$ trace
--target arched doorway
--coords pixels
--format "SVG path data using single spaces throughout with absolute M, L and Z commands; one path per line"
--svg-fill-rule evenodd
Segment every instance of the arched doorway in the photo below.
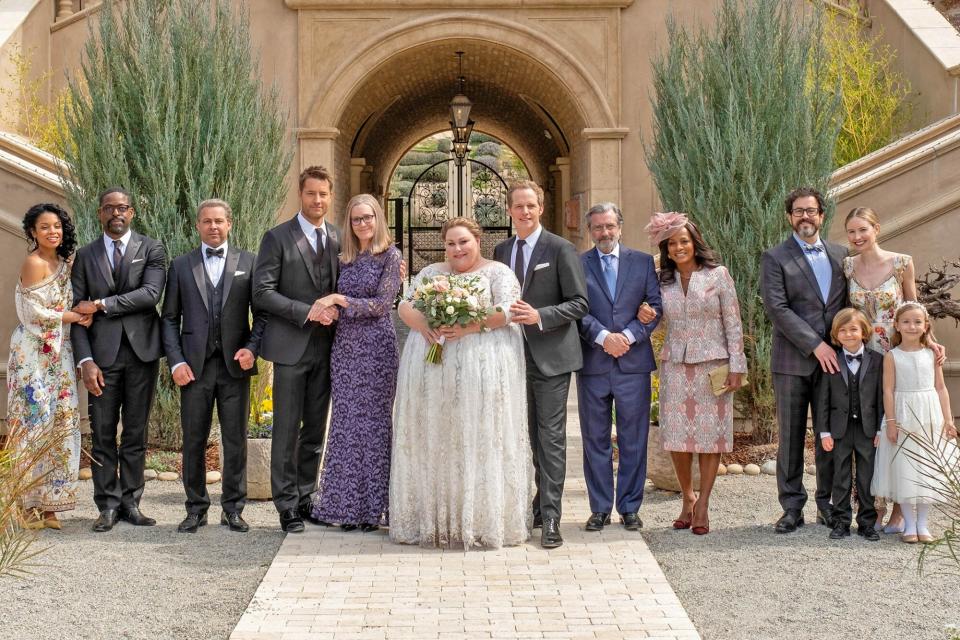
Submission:
M 543 186 L 546 193 L 544 225 L 574 240 L 581 238 L 578 216 L 564 217 L 564 205 L 577 198 L 584 204 L 597 199 L 618 200 L 620 196 L 620 141 L 627 132 L 617 128 L 618 116 L 614 110 L 619 92 L 616 67 L 608 67 L 600 84 L 593 68 L 588 68 L 568 47 L 570 42 L 517 20 L 460 11 L 396 15 L 388 29 L 380 30 L 358 19 L 348 54 L 340 59 L 310 53 L 330 50 L 329 43 L 304 32 L 302 26 L 336 18 L 319 10 L 300 12 L 301 38 L 311 64 L 300 68 L 300 164 L 325 163 L 335 168 L 337 183 L 350 186 L 337 192 L 339 205 L 354 191 L 370 191 L 385 198 L 391 171 L 407 148 L 428 134 L 448 129 L 448 105 L 457 88 L 457 51 L 463 51 L 463 69 L 477 127 L 509 143 L 527 162 L 531 178 Z

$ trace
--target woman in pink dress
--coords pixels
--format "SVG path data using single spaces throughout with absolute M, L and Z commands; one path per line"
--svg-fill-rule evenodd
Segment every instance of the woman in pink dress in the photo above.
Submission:
M 709 532 L 709 501 L 722 454 L 733 449 L 733 391 L 741 386 L 746 367 L 739 305 L 732 278 L 703 239 L 696 225 L 679 213 L 656 213 L 647 228 L 652 240 L 660 249 L 660 279 L 666 335 L 660 357 L 660 428 L 663 449 L 670 452 L 684 500 L 680 515 L 672 524 L 675 529 L 690 529 L 699 536 Z M 727 391 L 719 396 L 713 394 L 709 373 L 726 364 L 730 370 L 725 380 Z M 695 492 L 692 480 L 693 453 L 698 454 L 700 473 L 699 498 Z

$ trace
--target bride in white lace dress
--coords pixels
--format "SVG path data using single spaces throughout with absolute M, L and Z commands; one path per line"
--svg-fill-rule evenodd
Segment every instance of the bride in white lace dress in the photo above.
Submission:
M 529 538 L 532 467 L 526 416 L 525 373 L 522 338 L 519 328 L 509 323 L 508 308 L 520 295 L 519 284 L 508 266 L 480 257 L 480 229 L 473 220 L 459 218 L 446 222 L 441 230 L 447 261 L 428 266 L 416 277 L 468 273 L 478 276 L 487 287 L 485 306 L 503 309 L 488 316 L 483 323 L 431 331 L 423 315 L 407 300 L 400 304 L 400 317 L 411 329 L 401 356 L 395 405 L 389 505 L 390 537 L 394 542 L 446 547 L 451 546 L 495 548 L 520 544 Z M 441 364 L 425 363 L 427 350 L 442 334 L 445 340 Z

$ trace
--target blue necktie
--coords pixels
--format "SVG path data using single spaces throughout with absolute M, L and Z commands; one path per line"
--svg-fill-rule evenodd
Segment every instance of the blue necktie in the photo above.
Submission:
M 616 258 L 612 254 L 602 255 L 606 285 L 611 298 L 615 298 L 617 277 L 614 259 Z

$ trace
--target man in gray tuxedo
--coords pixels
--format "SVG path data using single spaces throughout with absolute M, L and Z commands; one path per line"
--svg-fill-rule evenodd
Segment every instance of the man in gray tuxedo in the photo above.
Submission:
M 271 449 L 271 485 L 274 504 L 279 513 L 281 528 L 288 533 L 304 532 L 303 519 L 321 525 L 311 514 L 311 500 L 317 484 L 318 469 L 325 436 L 330 395 L 329 359 L 333 338 L 333 327 L 320 321 L 326 319 L 318 300 L 336 290 L 339 247 L 336 228 L 324 220 L 333 202 L 333 180 L 325 168 L 313 166 L 304 170 L 299 177 L 300 211 L 292 218 L 268 231 L 262 239 L 254 275 L 254 309 L 269 314 L 262 338 L 260 356 L 274 363 L 274 426 Z
M 803 460 L 808 411 L 812 411 L 815 424 L 822 409 L 815 404 L 815 384 L 820 372 L 834 373 L 839 370 L 835 350 L 829 345 L 829 334 L 834 315 L 847 305 L 847 283 L 843 273 L 842 260 L 847 254 L 846 247 L 824 241 L 819 235 L 824 219 L 824 198 L 813 188 L 799 188 L 790 193 L 785 201 L 785 213 L 794 233 L 782 243 L 764 252 L 761 258 L 761 292 L 767 314 L 774 326 L 771 363 L 779 429 L 777 472 L 779 499 L 784 512 L 774 527 L 777 533 L 789 533 L 804 524 L 802 511 L 808 497 L 803 484 Z M 832 507 L 830 501 L 833 473 L 832 456 L 823 449 L 819 438 L 815 438 L 817 475 L 817 521 L 830 527 Z
M 522 298 L 510 307 L 510 320 L 523 326 L 527 382 L 528 418 L 537 492 L 533 500 L 534 527 L 542 525 L 541 543 L 544 548 L 560 547 L 563 542 L 559 527 L 566 458 L 566 404 L 572 372 L 581 368 L 583 363 L 577 323 L 588 311 L 586 279 L 576 250 L 570 242 L 542 228 L 540 221 L 543 211 L 543 190 L 531 180 L 514 183 L 508 190 L 507 201 L 516 236 L 496 245 L 494 258 L 512 268 L 521 285 Z

